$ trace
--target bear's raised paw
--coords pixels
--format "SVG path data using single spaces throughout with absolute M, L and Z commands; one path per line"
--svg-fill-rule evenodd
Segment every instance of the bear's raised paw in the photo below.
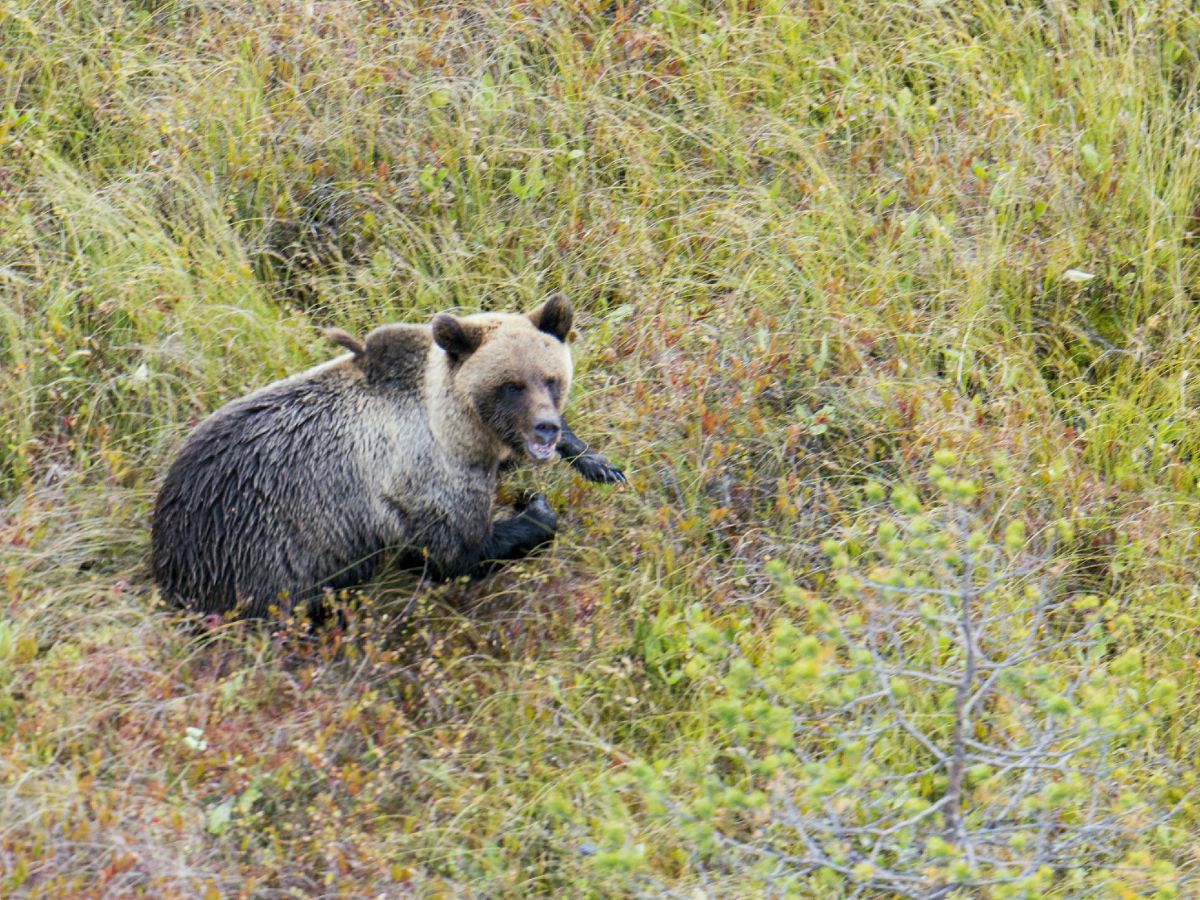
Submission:
M 570 461 L 570 465 L 583 477 L 589 481 L 596 483 L 608 484 L 627 483 L 626 477 L 622 470 L 602 455 L 588 451 Z

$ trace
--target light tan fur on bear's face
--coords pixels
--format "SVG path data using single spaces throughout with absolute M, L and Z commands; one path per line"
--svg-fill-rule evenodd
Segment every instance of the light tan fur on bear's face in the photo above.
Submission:
M 570 352 L 565 342 L 572 320 L 572 308 L 566 299 L 557 295 L 527 315 L 487 313 L 458 317 L 441 314 L 432 321 L 433 339 L 445 356 L 444 385 L 456 400 L 476 417 L 482 429 L 476 440 L 485 436 L 495 442 L 495 451 L 501 459 L 515 454 L 541 463 L 553 458 L 561 424 L 561 413 L 571 385 L 573 370 Z

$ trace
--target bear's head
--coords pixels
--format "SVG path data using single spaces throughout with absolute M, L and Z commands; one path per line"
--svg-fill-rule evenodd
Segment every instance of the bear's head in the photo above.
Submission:
M 474 409 L 485 427 L 511 452 L 542 463 L 554 457 L 562 426 L 561 414 L 571 384 L 573 366 L 566 340 L 574 316 L 570 302 L 558 293 L 526 315 L 488 313 L 459 317 L 442 312 L 432 320 L 432 338 L 446 355 L 454 393 Z

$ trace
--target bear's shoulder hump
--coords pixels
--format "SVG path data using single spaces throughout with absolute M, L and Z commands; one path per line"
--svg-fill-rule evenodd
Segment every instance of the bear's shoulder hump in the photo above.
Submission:
M 369 379 L 373 382 L 386 382 L 393 386 L 416 387 L 423 380 L 432 341 L 431 331 L 427 326 L 400 324 L 380 326 L 368 334 L 364 342 L 364 352 L 360 358 L 364 364 Z

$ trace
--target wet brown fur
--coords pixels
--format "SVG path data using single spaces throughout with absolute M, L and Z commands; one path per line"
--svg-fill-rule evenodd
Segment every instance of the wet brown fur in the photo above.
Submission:
M 185 440 L 156 500 L 151 568 L 165 598 L 202 612 L 262 614 L 274 603 L 283 607 L 365 581 L 383 552 L 400 550 L 426 559 L 439 575 L 475 574 L 489 560 L 521 557 L 554 534 L 555 517 L 542 500 L 516 515 L 493 521 L 494 497 L 500 463 L 524 455 L 535 424 L 554 420 L 576 441 L 560 418 L 573 371 L 565 338 L 571 323 L 570 303 L 557 296 L 528 315 L 487 313 L 456 318 L 441 313 L 429 326 L 400 324 L 377 327 L 361 343 L 342 331 L 330 330 L 326 336 L 351 354 L 253 392 L 215 412 Z

